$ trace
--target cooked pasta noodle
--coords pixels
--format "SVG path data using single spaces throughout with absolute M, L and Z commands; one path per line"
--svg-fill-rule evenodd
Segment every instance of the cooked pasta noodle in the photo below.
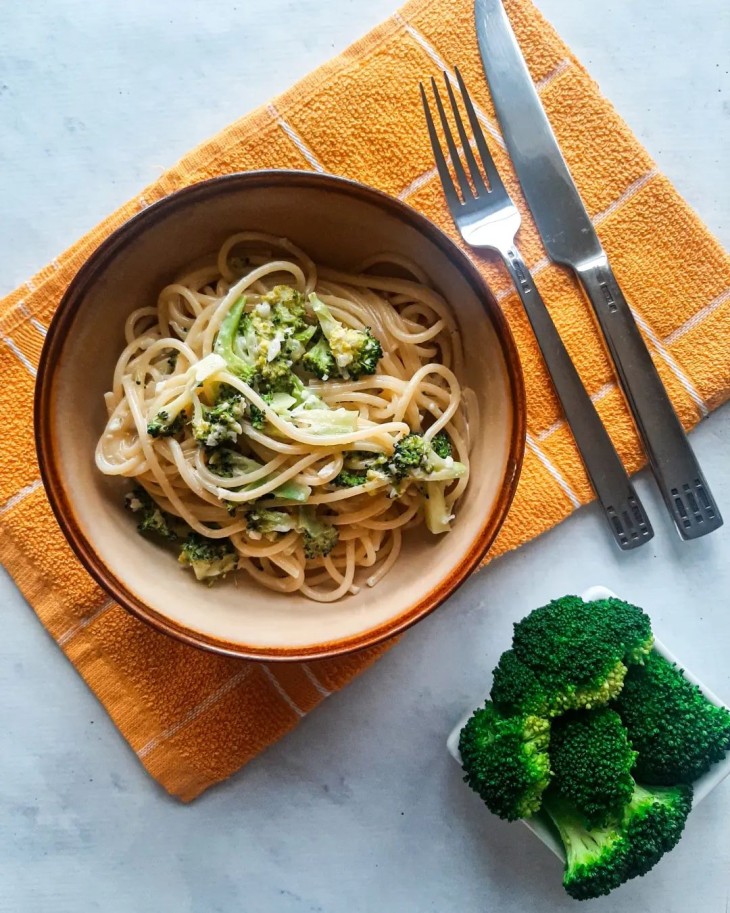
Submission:
M 453 316 L 441 295 L 427 284 L 425 273 L 401 257 L 373 256 L 352 274 L 318 266 L 288 240 L 248 231 L 229 236 L 217 254 L 162 289 L 155 307 L 145 304 L 130 315 L 125 324 L 125 341 L 106 400 L 108 420 L 95 452 L 99 471 L 132 479 L 139 487 L 127 498 L 144 532 L 184 542 L 180 559 L 206 581 L 235 567 L 268 589 L 328 602 L 377 584 L 397 561 L 404 531 L 424 523 L 435 533 L 449 531 L 454 507 L 468 483 L 468 429 L 459 380 L 462 368 L 461 346 Z M 370 363 L 358 362 L 362 340 L 369 345 Z

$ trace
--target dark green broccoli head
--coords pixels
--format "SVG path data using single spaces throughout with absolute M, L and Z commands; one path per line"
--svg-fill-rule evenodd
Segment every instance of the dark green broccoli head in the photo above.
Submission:
M 608 707 L 595 710 L 572 712 L 555 721 L 552 730 L 550 753 L 554 787 L 584 818 L 586 826 L 591 829 L 604 827 L 619 820 L 633 793 L 634 782 L 631 773 L 636 757 L 619 715 Z
M 380 342 L 372 333 L 368 326 L 363 332 L 359 345 L 355 348 L 352 361 L 348 364 L 346 370 L 350 377 L 356 380 L 362 376 L 376 373 L 378 361 L 383 357 L 383 351 Z
M 626 837 L 622 831 L 612 826 L 606 828 L 587 830 L 583 818 L 568 801 L 550 789 L 544 797 L 543 806 L 558 830 L 565 849 L 566 861 L 563 884 L 568 894 L 575 899 L 582 900 L 594 898 L 608 894 L 627 879 L 628 848 Z
M 182 565 L 191 567 L 198 580 L 204 580 L 210 584 L 218 577 L 222 577 L 236 568 L 239 556 L 229 538 L 214 539 L 203 536 L 195 532 L 191 532 L 183 544 L 178 560 Z
M 338 528 L 317 515 L 314 507 L 304 507 L 299 509 L 299 518 L 297 527 L 301 533 L 305 557 L 309 559 L 325 556 L 330 553 L 337 543 L 339 538 Z
M 173 527 L 174 522 L 172 518 L 160 509 L 153 499 L 143 487 L 139 486 L 125 495 L 125 507 L 137 515 L 138 521 L 137 528 L 140 533 L 156 535 L 163 539 L 174 542 L 178 537 Z
M 315 343 L 304 355 L 302 359 L 302 367 L 319 378 L 323 380 L 339 377 L 339 373 L 336 362 L 328 343 L 326 339 L 322 336 Z
M 624 653 L 623 646 L 606 637 L 602 629 L 597 630 L 592 609 L 578 597 L 566 596 L 535 610 L 514 626 L 513 648 L 518 657 L 534 671 L 539 680 L 553 683 L 563 694 L 563 710 L 588 708 L 605 704 L 620 691 L 627 670 L 622 660 Z
M 440 431 L 431 439 L 431 446 L 434 452 L 443 459 L 453 456 L 452 446 L 448 436 L 444 431 Z
M 249 420 L 252 426 L 257 430 L 264 430 L 266 423 L 266 413 L 252 402 L 248 402 L 246 407 Z M 260 394 L 263 400 L 270 404 L 274 395 L 270 393 Z
M 343 469 L 333 481 L 334 486 L 346 488 L 349 487 L 355 487 L 364 484 L 367 480 L 367 471 L 356 471 Z
M 624 651 L 623 660 L 625 664 L 642 663 L 647 655 L 651 652 L 654 640 L 649 616 L 639 607 L 616 598 L 609 598 L 588 603 L 596 630 L 602 631 L 613 641 L 622 645 Z
M 532 669 L 523 663 L 512 649 L 503 653 L 497 666 L 493 671 L 493 681 L 490 697 L 506 713 L 523 713 L 551 717 L 562 710 L 562 693 L 539 680 Z
M 547 751 L 550 734 L 550 724 L 540 717 L 528 715 L 504 716 L 493 703 L 487 702 L 484 707 L 475 712 L 461 731 L 459 747 L 465 774 L 464 780 L 482 799 L 493 813 L 504 819 L 512 820 L 532 816 L 541 806 L 541 797 L 550 780 L 550 763 Z
M 182 430 L 187 417 L 186 411 L 182 410 L 175 415 L 171 415 L 167 410 L 161 410 L 147 426 L 147 431 L 150 436 L 154 438 L 167 437 L 173 436 Z
M 436 436 L 436 448 L 419 433 L 410 433 L 396 442 L 393 453 L 386 462 L 384 468 L 396 484 L 405 480 L 412 480 L 422 482 L 447 482 L 461 477 L 467 468 L 461 463 L 454 461 L 450 454 L 443 456 L 439 454 L 438 450 L 445 452 L 444 441 Z
M 686 821 L 692 806 L 692 786 L 686 785 L 644 787 L 634 783 L 632 798 L 625 810 L 622 825 L 626 835 L 627 849 L 627 879 L 644 875 L 668 852 L 677 844 L 683 832 Z
M 312 294 L 310 298 L 311 305 L 333 357 L 337 370 L 337 374 L 342 377 L 356 379 L 363 375 L 376 373 L 377 364 L 383 353 L 380 342 L 373 335 L 370 328 L 358 329 L 347 326 L 335 318 L 329 309 L 316 295 Z
M 301 292 L 290 286 L 284 285 L 278 285 L 262 297 L 262 303 L 268 304 L 271 309 L 271 319 L 276 327 L 293 327 L 298 330 L 304 321 L 306 316 L 305 299 Z
M 402 479 L 421 467 L 425 460 L 430 446 L 421 435 L 412 433 L 403 437 L 396 443 L 393 454 L 388 463 L 388 470 L 395 479 Z
M 241 423 L 246 412 L 246 401 L 238 391 L 234 391 L 224 398 L 220 389 L 219 396 L 215 405 L 210 407 L 202 404 L 202 413 L 200 419 L 193 421 L 193 436 L 207 447 L 216 447 L 226 442 L 234 443 L 243 430 Z M 232 389 L 226 385 L 220 385 L 224 390 L 228 391 Z
M 641 666 L 632 666 L 623 689 L 616 699 L 615 708 L 622 717 L 632 743 L 638 752 L 635 775 L 640 782 L 647 784 L 672 785 L 678 783 L 691 783 L 724 757 L 730 746 L 730 711 L 711 703 L 697 686 L 689 682 L 675 665 L 653 650 Z
M 292 372 L 291 367 L 287 359 L 276 359 L 259 365 L 255 376 L 254 384 L 259 391 L 266 393 L 276 393 L 280 392 L 294 394 L 300 391 L 303 385 L 300 379 Z

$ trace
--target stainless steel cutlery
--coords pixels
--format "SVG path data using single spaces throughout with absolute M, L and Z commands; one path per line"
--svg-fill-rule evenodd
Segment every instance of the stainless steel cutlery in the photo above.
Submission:
M 652 527 L 624 467 L 563 343 L 515 242 L 521 219 L 519 212 L 509 196 L 498 173 L 462 77 L 457 69 L 456 76 L 471 132 L 469 137 L 448 75 L 444 74 L 447 94 L 461 149 L 457 145 L 436 82 L 431 80 L 434 99 L 447 149 L 443 151 L 423 84 L 421 93 L 428 130 L 438 171 L 452 216 L 465 241 L 473 247 L 493 249 L 500 254 L 520 296 L 590 479 L 618 544 L 624 550 L 636 548 L 653 537 Z M 449 171 L 446 151 L 455 173 L 456 186 Z
M 623 392 L 643 442 L 654 475 L 680 535 L 686 540 L 700 537 L 723 525 L 721 515 L 622 291 L 568 169 L 532 81 L 501 0 L 475 0 L 477 34 L 485 72 L 505 142 L 550 259 L 573 269 L 591 304 Z

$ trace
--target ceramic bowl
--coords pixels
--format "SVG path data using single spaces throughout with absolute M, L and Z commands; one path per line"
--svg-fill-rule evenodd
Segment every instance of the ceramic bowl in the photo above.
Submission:
M 35 419 L 37 448 L 44 484 L 57 520 L 78 557 L 101 586 L 124 607 L 157 628 L 194 645 L 250 659 L 283 660 L 318 658 L 368 647 L 405 629 L 432 611 L 456 589 L 485 556 L 505 518 L 517 484 L 525 439 L 525 403 L 519 360 L 509 328 L 490 291 L 469 259 L 436 227 L 409 207 L 371 188 L 330 176 L 301 172 L 265 171 L 225 176 L 186 188 L 149 207 L 122 226 L 97 249 L 71 283 L 50 326 L 38 372 Z M 144 302 L 154 303 L 160 290 L 181 269 L 217 249 L 227 236 L 246 228 L 291 238 L 318 262 L 345 269 L 385 250 L 406 255 L 419 264 L 452 306 L 465 343 L 465 383 L 476 392 L 479 416 L 471 453 L 473 472 L 452 533 L 445 536 L 408 535 L 396 566 L 380 585 L 333 604 L 319 604 L 295 595 L 280 595 L 260 588 L 240 574 L 212 588 L 204 588 L 180 568 L 174 556 L 136 534 L 133 521 L 121 503 L 125 482 L 99 474 L 94 465 L 94 447 L 105 423 L 104 392 L 110 388 L 114 365 L 123 347 L 123 325 L 128 314 Z

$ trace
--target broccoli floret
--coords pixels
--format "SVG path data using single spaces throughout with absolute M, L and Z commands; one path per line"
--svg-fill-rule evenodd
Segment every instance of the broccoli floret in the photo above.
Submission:
M 574 899 L 583 900 L 604 895 L 630 879 L 644 875 L 679 842 L 692 802 L 692 787 L 684 785 L 669 787 L 645 787 L 634 783 L 631 797 L 620 820 L 600 828 L 588 829 L 583 817 L 567 799 L 551 786 L 544 796 L 543 807 L 559 830 L 566 854 L 566 866 L 563 883 L 566 890 Z
M 197 421 L 193 421 L 192 427 L 194 437 L 208 447 L 215 447 L 227 442 L 234 443 L 243 430 L 241 422 L 246 412 L 246 402 L 242 395 L 226 385 L 220 385 L 223 389 L 219 391 L 218 399 L 215 405 L 211 407 L 202 405 L 202 417 Z
M 642 786 L 635 783 L 631 799 L 626 808 L 622 823 L 627 842 L 627 879 L 644 875 L 668 852 L 676 846 L 683 832 L 686 821 L 692 806 L 692 789 L 691 785 L 659 786 Z
M 248 417 L 251 424 L 256 430 L 264 430 L 266 423 L 266 415 L 264 411 L 254 404 L 249 402 L 247 405 Z M 262 394 L 262 398 L 267 404 L 271 403 L 273 396 L 270 392 Z
M 477 709 L 461 731 L 459 746 L 466 783 L 478 794 L 493 813 L 504 819 L 511 820 L 531 816 L 541 808 L 542 794 L 550 781 L 550 763 L 547 751 L 550 737 L 550 727 L 547 721 L 539 717 L 528 715 L 505 716 L 490 701 L 484 707 Z
M 292 370 L 292 365 L 301 359 L 307 343 L 316 329 L 305 323 L 304 316 L 305 312 L 300 293 L 281 285 L 271 292 L 249 313 L 245 313 L 245 299 L 239 298 L 223 320 L 214 344 L 214 351 L 225 360 L 229 369 L 261 392 L 296 392 L 302 390 L 302 383 Z M 291 307 L 286 304 L 290 299 Z
M 156 438 L 173 436 L 182 430 L 187 417 L 186 411 L 182 410 L 172 417 L 167 410 L 161 410 L 147 426 L 147 432 L 151 437 Z
M 336 527 L 318 517 L 314 508 L 300 508 L 297 527 L 302 537 L 305 557 L 309 559 L 325 556 L 330 553 L 337 543 L 339 536 L 339 531 Z
M 680 669 L 656 652 L 651 652 L 642 665 L 632 667 L 615 705 L 629 733 L 629 737 L 639 754 L 636 766 L 636 777 L 643 783 L 665 785 L 693 782 L 714 764 L 722 760 L 730 747 L 730 711 L 708 701 L 699 688 L 687 680 Z
M 493 701 L 506 713 L 534 714 L 538 716 L 551 717 L 562 712 L 564 701 L 560 683 L 555 684 L 550 680 L 538 679 L 534 671 L 521 660 L 512 649 L 503 653 L 497 666 L 493 671 L 493 682 L 490 695 Z
M 566 596 L 536 610 L 516 624 L 512 650 L 506 653 L 495 671 L 493 698 L 500 703 L 520 710 L 544 713 L 548 716 L 555 716 L 568 710 L 595 707 L 605 704 L 620 692 L 627 672 L 627 663 L 642 661 L 653 640 L 649 620 L 640 608 L 615 599 L 586 603 L 577 596 Z
M 360 330 L 345 326 L 332 315 L 329 309 L 315 294 L 310 294 L 309 299 L 313 310 L 328 344 L 340 376 L 356 379 L 363 375 L 376 373 L 377 364 L 383 354 L 381 344 L 368 328 Z
M 453 453 L 451 442 L 445 432 L 440 431 L 431 439 L 431 446 L 436 455 L 443 459 L 450 457 L 452 457 Z
M 388 477 L 382 471 L 386 461 L 385 456 L 381 453 L 377 453 L 365 451 L 350 451 L 344 455 L 343 469 L 331 484 L 340 487 L 355 487 L 376 479 L 384 479 Z
M 322 380 L 327 380 L 331 378 L 339 376 L 339 371 L 334 356 L 326 339 L 322 336 L 304 355 L 302 361 L 302 367 Z
M 600 629 L 615 642 L 622 644 L 624 651 L 623 660 L 627 665 L 642 663 L 647 655 L 651 652 L 654 640 L 649 616 L 639 607 L 616 598 L 609 598 L 588 603 L 596 627 Z
M 395 479 L 403 479 L 414 471 L 421 468 L 425 462 L 428 449 L 428 445 L 424 438 L 420 435 L 413 433 L 400 439 L 395 446 L 393 454 L 387 466 L 388 470 Z
M 218 577 L 222 577 L 237 567 L 238 555 L 229 538 L 213 539 L 191 532 L 183 544 L 178 560 L 182 565 L 191 567 L 197 579 L 201 581 L 206 581 L 210 584 Z
M 364 484 L 367 480 L 367 472 L 363 471 L 356 471 L 344 469 L 333 480 L 332 484 L 338 487 L 355 487 Z
M 137 528 L 140 533 L 156 535 L 163 539 L 174 542 L 178 537 L 172 526 L 173 520 L 163 511 L 158 506 L 146 490 L 140 486 L 125 495 L 125 505 L 129 510 L 138 515 L 138 521 Z
M 548 683 L 562 692 L 562 710 L 589 708 L 605 704 L 620 692 L 627 670 L 623 660 L 626 653 L 623 643 L 616 643 L 600 622 L 600 615 L 578 597 L 566 596 L 535 610 L 514 626 L 513 648 L 520 659 L 533 670 L 540 681 Z
M 568 894 L 575 899 L 580 900 L 595 898 L 607 894 L 627 880 L 628 848 L 626 836 L 622 831 L 612 826 L 600 829 L 587 830 L 582 817 L 564 798 L 550 790 L 544 795 L 543 806 L 557 828 L 565 849 L 566 861 L 563 884 Z
M 295 523 L 294 518 L 284 511 L 263 508 L 259 506 L 255 506 L 246 513 L 246 522 L 247 530 L 259 535 L 271 536 L 272 534 L 285 533 L 295 529 Z
M 553 724 L 550 752 L 554 786 L 584 818 L 587 828 L 602 828 L 619 819 L 632 796 L 634 782 L 631 772 L 636 756 L 620 717 L 616 712 L 606 708 L 590 711 L 578 711 L 562 717 Z
M 419 434 L 411 433 L 400 439 L 397 443 L 386 467 L 391 476 L 398 481 L 406 479 L 429 482 L 448 481 L 461 477 L 467 469 L 464 465 L 456 461 L 449 455 L 442 457 L 434 447 Z M 443 450 L 443 442 L 438 442 L 439 449 Z

